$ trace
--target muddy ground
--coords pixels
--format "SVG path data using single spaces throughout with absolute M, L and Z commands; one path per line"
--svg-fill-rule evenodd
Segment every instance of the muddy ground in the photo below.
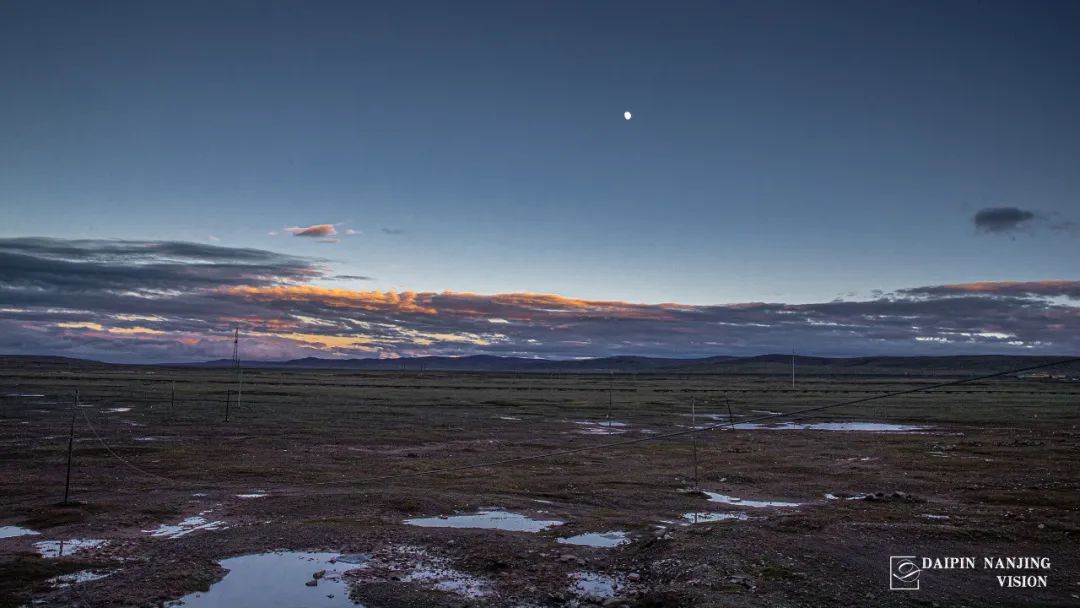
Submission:
M 941 381 L 913 376 L 803 377 L 795 389 L 780 375 L 534 375 L 245 370 L 242 400 L 224 422 L 226 390 L 236 387 L 228 372 L 198 369 L 105 367 L 93 369 L 0 369 L 0 526 L 21 525 L 40 534 L 0 539 L 0 606 L 157 606 L 209 587 L 226 574 L 218 560 L 276 549 L 390 555 L 404 547 L 418 549 L 488 586 L 480 596 L 441 590 L 428 582 L 348 577 L 353 599 L 371 608 L 413 606 L 902 606 L 1080 606 L 1080 428 L 1080 384 L 1006 378 L 820 412 L 813 421 L 876 421 L 924 427 L 913 433 L 746 429 L 709 431 L 697 439 L 698 484 L 702 490 L 752 500 L 798 502 L 798 507 L 752 507 L 714 502 L 694 492 L 693 445 L 687 435 L 549 458 L 414 477 L 375 478 L 500 460 L 686 430 L 693 399 L 702 425 L 728 420 L 728 403 L 737 421 Z M 1047 575 L 1046 588 L 1002 588 L 990 570 L 922 571 L 919 591 L 889 591 L 889 556 L 1049 557 L 1049 570 L 1004 572 Z M 537 533 L 409 526 L 405 518 L 471 513 L 494 508 L 566 523 Z M 586 598 L 572 588 L 573 576 L 582 572 L 611 575 L 623 582 L 612 598 Z M 611 530 L 628 531 L 632 542 L 612 549 L 559 545 L 557 537 Z M 33 543 L 63 539 L 102 539 L 108 544 L 55 559 L 42 559 Z M 200 514 L 222 525 L 171 539 L 144 532 Z M 110 571 L 108 578 L 65 586 L 47 582 L 56 575 L 85 570 Z M 63 505 L 68 432 L 75 416 L 70 505 Z M 746 518 L 685 525 L 684 513 L 744 513 Z M 84 407 L 72 408 L 75 389 Z

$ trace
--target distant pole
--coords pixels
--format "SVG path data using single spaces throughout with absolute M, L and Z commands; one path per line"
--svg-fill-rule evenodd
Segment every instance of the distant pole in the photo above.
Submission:
M 233 364 L 234 371 L 238 387 L 237 392 L 237 405 L 239 406 L 242 393 L 242 370 L 238 348 L 239 338 L 239 327 L 234 327 L 234 341 Z
M 174 416 L 175 402 L 175 381 L 171 381 L 171 390 L 170 405 L 169 416 L 171 420 Z
M 227 388 L 226 392 L 225 407 L 225 423 L 229 422 L 229 411 L 231 396 L 231 390 Z
M 72 410 L 72 415 L 70 423 L 69 436 L 69 441 L 67 453 L 67 462 L 64 497 L 63 504 L 69 504 L 72 461 L 73 446 L 75 421 L 79 406 L 79 392 L 77 388 L 75 392 L 75 397 Z
M 795 380 L 796 376 L 795 365 L 795 349 L 793 346 L 792 350 L 791 367 L 792 372 L 791 373 L 791 379 L 792 389 L 796 388 L 795 387 Z
M 729 414 L 729 420 L 732 432 L 736 430 L 735 424 L 729 398 L 724 394 L 724 398 Z
M 693 489 L 695 490 L 699 489 L 698 476 L 697 439 L 696 410 L 696 397 L 691 397 L 692 421 L 692 433 L 691 431 L 692 445 L 693 475 Z
M 613 395 L 613 371 L 609 371 L 609 399 L 607 415 L 608 425 L 609 431 L 612 427 Z

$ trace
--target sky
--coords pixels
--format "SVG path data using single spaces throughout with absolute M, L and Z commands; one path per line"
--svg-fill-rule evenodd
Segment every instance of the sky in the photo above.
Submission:
M 169 361 L 229 356 L 224 334 L 239 324 L 254 357 L 502 354 L 568 358 L 617 354 L 692 356 L 789 351 L 838 355 L 1003 352 L 1076 353 L 1080 326 L 1080 37 L 1080 4 L 1065 2 L 402 2 L 44 2 L 13 0 L 0 7 L 0 352 Z

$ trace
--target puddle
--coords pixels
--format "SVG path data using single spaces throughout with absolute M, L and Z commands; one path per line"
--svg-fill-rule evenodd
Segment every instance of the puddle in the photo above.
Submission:
M 863 500 L 870 495 L 864 494 L 860 494 L 848 496 L 839 496 L 831 493 L 827 493 L 824 495 L 827 500 Z
M 252 499 L 263 498 L 269 496 L 269 493 L 261 491 L 256 491 L 256 492 L 244 494 L 237 494 L 236 497 L 243 499 Z
M 143 531 L 154 537 L 163 537 L 169 539 L 175 539 L 200 530 L 218 530 L 225 529 L 225 521 L 209 521 L 200 515 L 187 518 L 175 525 L 163 524 L 156 529 Z
M 7 538 L 29 535 L 39 535 L 40 533 L 30 529 L 17 526 L 0 526 L 0 539 Z
M 43 398 L 46 396 L 43 394 L 21 394 L 14 393 L 10 394 L 6 394 L 5 397 L 22 398 Z
M 496 418 L 501 420 L 514 421 L 518 421 L 522 420 L 522 419 L 518 417 L 508 416 L 497 416 Z
M 584 427 L 575 432 L 580 434 L 591 435 L 607 435 L 620 434 L 626 432 L 628 424 L 615 421 L 573 421 L 573 424 Z
M 925 514 L 923 514 L 922 517 L 930 519 L 939 520 L 946 520 L 951 519 L 949 515 Z
M 611 531 L 599 533 L 585 533 L 569 537 L 556 539 L 558 543 L 563 544 L 602 548 L 610 548 L 631 542 L 626 532 L 620 531 Z
M 517 513 L 502 511 L 482 511 L 471 515 L 459 515 L 444 517 L 437 517 L 406 519 L 405 524 L 423 527 L 471 528 L 506 530 L 535 533 L 565 523 L 557 520 L 537 520 Z
M 747 513 L 737 512 L 692 512 L 683 515 L 683 520 L 691 524 L 716 522 L 721 521 L 732 520 L 745 521 L 749 519 Z
M 352 573 L 358 580 L 367 582 L 384 581 L 399 581 L 416 585 L 427 589 L 451 593 L 468 598 L 481 598 L 491 594 L 491 584 L 488 580 L 456 570 L 449 563 L 445 558 L 431 555 L 424 548 L 406 545 L 394 548 L 365 560 L 361 568 Z
M 797 507 L 802 505 L 802 503 L 777 501 L 764 501 L 748 500 L 706 491 L 705 494 L 709 496 L 709 501 L 741 506 L 757 508 L 772 507 Z
M 71 539 L 64 541 L 41 541 L 34 544 L 43 558 L 54 558 L 71 555 L 72 554 L 101 547 L 106 545 L 108 541 L 96 539 Z
M 771 424 L 745 423 L 735 423 L 736 430 L 807 430 L 840 431 L 887 432 L 910 432 L 922 430 L 926 427 L 888 423 L 868 422 L 826 422 L 808 423 L 783 422 Z
M 248 555 L 225 559 L 218 563 L 229 571 L 223 579 L 211 586 L 209 591 L 192 593 L 166 605 L 199 608 L 294 608 L 300 606 L 307 608 L 337 608 L 358 606 L 349 597 L 348 587 L 341 577 L 344 571 L 355 568 L 352 564 L 337 565 L 337 553 L 301 552 L 274 552 Z M 326 572 L 312 587 L 306 583 L 317 580 L 312 576 L 320 570 Z
M 94 581 L 105 578 L 113 574 L 115 571 L 102 571 L 85 570 L 58 576 L 48 579 L 47 582 L 58 587 L 67 587 L 76 584 Z
M 764 410 L 751 410 L 752 413 L 755 413 L 767 415 L 781 415 L 784 413 L 779 412 Z
M 111 408 L 108 408 L 103 411 L 110 413 L 125 413 L 130 411 L 132 409 L 129 407 L 115 407 Z
M 594 600 L 604 600 L 614 597 L 623 585 L 622 581 L 614 576 L 588 572 L 577 572 L 570 575 L 574 581 L 570 589 L 572 593 L 581 597 Z

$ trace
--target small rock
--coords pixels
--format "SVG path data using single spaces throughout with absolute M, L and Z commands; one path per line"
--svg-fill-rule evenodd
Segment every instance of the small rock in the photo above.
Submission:
M 321 570 L 314 572 L 312 575 L 313 579 L 317 580 L 322 578 L 326 575 L 326 570 Z
M 560 562 L 566 563 L 579 560 L 575 555 L 567 553 L 562 555 L 558 558 Z
M 313 587 L 317 586 L 318 582 L 316 579 L 308 580 L 305 584 L 306 586 Z
M 627 580 L 635 582 L 640 580 L 642 576 L 638 573 L 636 572 L 632 572 L 627 575 Z

